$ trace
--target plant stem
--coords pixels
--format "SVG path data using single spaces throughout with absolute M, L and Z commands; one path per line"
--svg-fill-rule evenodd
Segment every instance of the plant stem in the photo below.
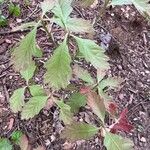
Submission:
M 48 30 L 48 29 L 45 22 L 43 20 L 41 21 L 44 29 L 48 36 L 49 36 L 50 42 L 52 42 L 56 48 L 56 44 L 52 35 Z

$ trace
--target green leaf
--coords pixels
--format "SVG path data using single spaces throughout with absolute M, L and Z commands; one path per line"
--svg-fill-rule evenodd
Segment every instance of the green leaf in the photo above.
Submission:
M 61 100 L 62 101 L 55 101 L 55 102 L 58 106 L 60 109 L 60 115 L 59 115 L 61 120 L 65 123 L 63 124 L 70 124 L 72 122 L 73 114 L 71 111 L 71 107 L 70 106 L 66 104 Z
M 80 33 L 93 33 L 94 31 L 91 23 L 90 22 L 90 21 L 82 19 L 83 18 L 70 18 L 70 16 L 67 20 L 66 27 L 67 25 L 68 30 L 73 32 Z
M 0 138 L 0 150 L 13 150 L 13 148 L 9 140 L 8 140 L 4 138 Z
M 0 0 L 0 4 L 2 4 L 4 1 L 5 0 Z
M 46 94 L 43 88 L 39 85 L 31 85 L 30 87 L 29 85 L 30 92 L 32 96 L 46 96 Z
M 49 96 L 37 96 L 30 98 L 28 102 L 24 105 L 21 115 L 22 120 L 23 119 L 27 119 L 32 118 L 40 112 L 43 107 L 44 109 L 44 107 L 46 104 L 48 97 Z
M 36 67 L 34 63 L 32 64 L 24 71 L 20 71 L 21 76 L 25 79 L 27 83 L 28 83 L 30 79 L 34 76 L 34 74 Z
M 65 138 L 72 141 L 76 140 L 89 139 L 94 136 L 94 135 L 98 133 L 99 130 L 100 129 L 94 126 L 83 122 L 84 123 L 73 122 L 73 123 L 67 126 L 66 127 L 62 133 L 61 136 L 63 138 Z
M 45 15 L 45 13 L 49 11 L 55 6 L 56 0 L 43 0 L 45 1 L 41 2 L 41 7 L 43 15 Z
M 109 87 L 109 89 L 113 89 L 119 86 L 123 81 L 123 79 L 118 77 L 108 77 L 108 78 L 103 80 L 99 83 L 98 88 L 102 89 L 103 90 L 107 87 Z
M 54 14 L 56 18 L 60 18 L 62 22 L 62 25 L 63 23 L 65 27 L 68 18 L 73 9 L 72 8 L 71 6 L 72 0 L 57 0 L 55 7 L 52 9 L 52 11 Z
M 98 87 L 98 94 L 99 94 L 101 98 L 103 98 L 104 101 L 111 101 L 112 99 L 113 98 L 109 95 L 108 94 L 106 91 L 104 91 Z
M 73 93 L 67 103 L 67 106 L 68 104 L 71 108 L 71 112 L 73 113 L 77 113 L 78 112 L 80 107 L 84 107 L 86 104 L 86 96 L 79 93 Z
M 39 57 L 39 49 L 37 49 L 36 42 L 36 34 L 37 30 L 35 27 L 31 32 L 26 35 L 20 42 L 19 46 L 15 48 L 13 52 L 12 53 L 11 59 L 11 63 L 14 64 L 14 67 L 16 71 L 24 71 L 31 65 L 35 65 L 32 63 L 34 63 L 32 59 L 32 56 Z
M 98 95 L 97 94 L 96 92 L 92 91 L 91 91 L 87 93 L 87 103 L 91 108 L 94 113 L 100 118 L 103 123 L 104 123 L 106 109 L 105 108 L 104 102 L 102 98 Z
M 112 97 L 108 95 L 106 89 L 105 91 L 106 88 L 111 89 L 113 89 L 119 87 L 119 85 L 123 82 L 122 78 L 116 77 L 108 77 L 107 79 L 103 79 L 98 85 L 97 87 L 98 89 L 99 95 L 105 100 L 112 100 Z
M 82 68 L 78 65 L 74 65 L 73 68 L 73 72 L 77 77 L 90 84 L 94 84 L 95 83 L 94 79 L 93 79 L 88 71 Z
M 19 5 L 15 5 L 12 3 L 10 4 L 9 5 L 9 12 L 12 16 L 13 15 L 17 17 L 20 16 L 21 12 Z
M 61 45 L 56 49 L 53 56 L 46 62 L 45 67 L 47 70 L 46 75 L 45 73 L 44 80 L 45 84 L 49 84 L 51 88 L 52 87 L 58 89 L 62 88 L 66 88 L 69 83 L 70 79 L 71 79 L 72 71 L 71 66 L 70 68 L 71 58 L 68 49 L 68 47 L 66 43 L 66 38 Z
M 133 150 L 133 146 L 134 146 L 133 142 L 128 139 L 122 138 L 121 136 L 113 134 L 109 132 L 106 132 L 106 134 L 104 140 L 104 145 L 106 146 L 107 150 Z
M 132 1 L 131 3 L 132 0 L 112 0 L 111 3 L 111 5 L 125 5 L 132 4 Z
M 24 105 L 24 96 L 25 88 L 20 88 L 14 91 L 12 96 L 10 98 L 10 107 L 14 113 L 18 113 L 17 112 L 22 110 L 22 108 Z
M 11 135 L 11 139 L 14 143 L 15 141 L 15 144 L 19 144 L 21 138 L 23 134 L 21 131 L 14 131 Z
M 3 27 L 7 25 L 7 21 L 6 17 L 0 14 L 0 27 Z
M 107 56 L 103 53 L 106 52 L 99 46 L 94 42 L 92 40 L 84 39 L 74 36 L 73 36 L 75 39 L 78 45 L 79 50 L 86 60 L 86 61 L 91 63 L 96 69 L 108 69 L 109 67 L 109 63 L 107 61 L 109 60 Z

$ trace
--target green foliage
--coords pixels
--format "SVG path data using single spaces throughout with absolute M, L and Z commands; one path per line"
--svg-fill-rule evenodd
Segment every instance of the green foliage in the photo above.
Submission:
M 29 89 L 32 96 L 46 96 L 46 94 L 43 88 L 39 85 L 33 85 L 29 86 Z
M 78 45 L 79 50 L 86 60 L 86 61 L 91 63 L 96 69 L 108 69 L 109 67 L 109 65 L 107 61 L 109 60 L 107 56 L 104 53 L 105 51 L 93 41 L 88 39 L 84 39 L 74 36 L 73 36 L 75 39 Z
M 60 20 L 57 22 L 61 23 L 61 25 L 59 24 L 60 26 L 64 25 L 62 26 L 66 27 L 66 23 L 68 19 L 68 18 L 71 13 L 73 9 L 72 10 L 71 4 L 72 0 L 64 0 L 66 1 L 62 0 L 57 0 L 56 3 L 55 7 L 52 9 L 53 14 L 54 12 L 54 17 L 58 20 Z
M 56 0 L 45 0 L 41 3 L 42 15 L 43 15 L 47 14 L 45 13 L 49 11 L 54 7 Z
M 71 111 L 71 107 L 70 106 L 66 104 L 61 100 L 62 101 L 56 101 L 56 103 L 60 109 L 60 115 L 59 115 L 61 120 L 65 123 L 63 124 L 70 124 L 72 122 L 73 114 Z
M 90 84 L 94 84 L 95 81 L 94 80 L 91 76 L 89 72 L 86 70 L 77 65 L 74 65 L 73 70 L 73 72 L 77 77 Z
M 20 71 L 21 76 L 25 79 L 27 83 L 28 83 L 30 79 L 34 76 L 34 74 L 36 67 L 34 63 L 32 64 L 25 69 L 27 70 Z
M 10 3 L 8 7 L 9 7 L 9 13 L 12 15 L 17 17 L 21 15 L 21 11 L 19 5 L 16 5 L 12 3 Z
M 106 134 L 104 140 L 104 145 L 106 146 L 107 150 L 133 150 L 133 146 L 134 146 L 132 142 L 133 141 L 128 140 L 130 139 L 125 139 L 118 135 L 113 134 L 109 132 L 106 132 Z
M 24 106 L 21 113 L 21 118 L 23 119 L 27 119 L 32 118 L 40 112 L 41 110 L 46 104 L 48 97 L 46 96 L 33 96 L 35 97 L 31 97 L 29 100 Z
M 85 95 L 83 95 L 79 93 L 73 93 L 67 103 L 67 106 L 68 104 L 71 108 L 71 112 L 75 114 L 76 113 L 78 112 L 80 107 L 84 107 L 86 104 L 86 99 Z
M 98 133 L 99 129 L 99 128 L 89 124 L 82 122 L 83 123 L 74 122 L 71 124 L 66 126 L 66 127 L 63 131 L 61 135 L 63 138 L 67 138 L 67 139 L 72 141 L 84 139 L 89 139 L 94 136 L 94 135 Z
M 14 113 L 18 113 L 17 112 L 22 110 L 22 108 L 24 105 L 24 94 L 25 88 L 20 88 L 16 90 L 13 92 L 13 94 L 10 99 L 10 107 Z
M 71 18 L 70 15 L 73 9 L 72 6 L 72 0 L 44 0 L 41 4 L 42 13 L 38 23 L 34 22 L 25 23 L 15 28 L 14 31 L 28 29 L 32 29 L 20 42 L 14 49 L 11 56 L 11 64 L 13 64 L 15 71 L 19 71 L 21 75 L 26 81 L 26 87 L 15 90 L 10 99 L 10 108 L 16 113 L 21 110 L 21 119 L 29 119 L 37 115 L 52 97 L 55 99 L 55 94 L 59 89 L 71 90 L 68 92 L 73 93 L 66 103 L 62 100 L 53 100 L 59 108 L 60 114 L 60 118 L 66 126 L 62 133 L 62 137 L 71 140 L 71 141 L 83 139 L 89 139 L 95 135 L 102 132 L 104 137 L 104 143 L 108 150 L 112 149 L 117 150 L 124 150 L 131 147 L 131 142 L 117 135 L 107 132 L 108 129 L 105 124 L 105 115 L 107 111 L 109 113 L 107 100 L 111 99 L 107 93 L 108 89 L 112 89 L 119 86 L 122 80 L 119 78 L 110 77 L 106 78 L 106 72 L 109 68 L 109 59 L 105 54 L 105 50 L 94 42 L 93 40 L 85 39 L 75 36 L 74 34 L 79 33 L 83 34 L 90 33 L 94 31 L 90 21 L 79 18 Z M 39 85 L 35 85 L 30 82 L 34 75 L 36 68 L 36 64 L 33 57 L 42 57 L 41 49 L 36 45 L 36 39 L 37 27 L 42 26 L 48 33 L 47 25 L 47 19 L 52 23 L 56 23 L 65 30 L 64 40 L 57 48 L 56 44 L 53 54 L 45 64 L 44 66 L 46 70 L 44 77 L 44 87 L 51 89 L 45 92 L 44 88 Z M 84 107 L 86 104 L 90 107 L 92 111 L 100 120 L 98 119 L 100 128 L 94 126 L 83 122 L 75 122 L 73 116 L 79 112 L 80 107 Z M 79 52 L 82 58 L 92 65 L 94 72 L 97 71 L 97 79 L 92 78 L 91 74 L 85 69 L 76 64 L 76 55 L 71 57 L 69 50 L 70 46 L 70 42 L 74 42 L 70 36 L 74 38 Z M 83 90 L 77 93 L 79 87 L 71 83 L 74 79 L 78 78 L 84 81 L 83 84 Z M 80 2 L 86 7 L 95 1 L 84 0 Z M 20 138 L 20 133 L 14 133 L 11 138 L 15 141 Z M 121 4 L 129 2 L 128 0 L 122 2 L 113 0 L 112 4 Z M 25 136 L 21 137 L 22 141 L 26 141 L 26 147 L 28 147 L 28 141 Z M 51 12 L 53 13 L 53 17 L 49 19 L 46 13 Z M 76 89 L 67 89 L 68 85 L 76 86 Z M 131 0 L 135 2 L 139 0 Z M 26 94 L 29 97 L 25 97 Z M 27 101 L 25 104 L 24 100 Z M 21 143 L 20 146 L 24 144 Z M 141 10 L 139 6 L 137 6 Z
M 111 98 L 107 93 L 106 88 L 113 89 L 119 86 L 123 81 L 121 78 L 113 77 L 109 77 L 105 79 L 103 79 L 100 83 L 99 81 L 98 87 L 98 91 L 100 96 L 105 100 L 111 100 Z
M 39 57 L 43 56 L 42 55 L 42 53 L 38 48 L 37 50 L 36 42 L 36 38 L 35 40 L 37 30 L 36 26 L 32 31 L 25 36 L 25 38 L 23 38 L 20 42 L 19 46 L 16 47 L 13 52 L 11 58 L 11 62 L 14 66 L 14 69 L 17 71 L 27 71 L 30 67 L 28 66 L 35 66 L 35 64 L 33 60 L 32 61 L 32 56 Z
M 0 150 L 13 150 L 12 146 L 9 140 L 5 138 L 0 138 Z
M 69 54 L 68 47 L 66 43 L 66 37 L 65 39 L 55 51 L 54 54 L 51 59 L 50 59 L 46 62 L 45 67 L 47 70 L 46 74 L 45 75 L 45 83 L 48 84 L 50 85 L 48 86 L 55 88 L 55 89 L 66 88 L 69 83 L 69 81 L 71 78 L 72 70 L 70 66 L 71 60 L 71 58 Z
M 0 4 L 2 4 L 4 1 L 5 0 L 0 0 Z
M 3 27 L 7 25 L 7 20 L 5 16 L 3 16 L 0 12 L 0 27 Z
M 15 144 L 19 144 L 21 138 L 23 134 L 21 131 L 14 131 L 11 135 L 11 139 Z

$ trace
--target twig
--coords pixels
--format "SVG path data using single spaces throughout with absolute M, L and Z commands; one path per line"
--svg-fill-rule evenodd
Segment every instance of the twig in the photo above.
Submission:
M 44 21 L 42 19 L 42 24 L 45 31 L 49 37 L 51 43 L 52 42 L 54 45 L 55 47 L 56 45 L 56 44 L 52 35 L 48 30 Z
M 5 35 L 8 34 L 6 35 L 11 34 L 18 33 L 27 32 L 31 30 L 32 29 L 23 29 L 25 30 L 21 30 L 13 31 L 14 30 L 0 32 L 0 35 Z
M 5 77 L 2 81 L 4 90 L 6 101 L 7 103 L 9 100 L 9 95 L 6 85 L 6 80 Z

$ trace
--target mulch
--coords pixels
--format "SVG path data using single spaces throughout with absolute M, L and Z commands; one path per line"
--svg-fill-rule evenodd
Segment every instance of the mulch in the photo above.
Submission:
M 94 8 L 81 9 L 80 7 L 76 6 L 72 15 L 86 19 L 90 19 L 94 24 L 94 28 L 96 32 L 94 37 L 98 44 L 104 47 L 108 56 L 110 57 L 110 62 L 111 68 L 108 72 L 108 76 L 121 76 L 125 81 L 118 91 L 112 92 L 111 93 L 114 98 L 114 100 L 118 105 L 120 111 L 125 108 L 129 109 L 128 116 L 129 120 L 134 127 L 133 132 L 128 134 L 122 132 L 122 135 L 129 138 L 135 142 L 135 150 L 150 150 L 150 74 L 150 24 L 138 13 L 134 7 L 130 6 L 116 7 L 107 9 L 103 16 L 94 22 L 95 18 L 99 15 L 101 5 Z M 0 132 L 0 137 L 7 137 L 9 138 L 12 132 L 18 129 L 25 133 L 33 147 L 39 145 L 43 145 L 47 147 L 47 150 L 63 149 L 90 150 L 94 150 L 105 149 L 101 140 L 96 136 L 92 139 L 88 141 L 79 141 L 75 143 L 69 143 L 59 137 L 59 134 L 63 127 L 59 119 L 59 112 L 57 108 L 53 108 L 50 110 L 42 110 L 39 115 L 29 120 L 21 120 L 19 114 L 13 114 L 9 107 L 9 98 L 14 90 L 24 85 L 24 81 L 19 74 L 15 72 L 9 62 L 12 48 L 26 32 L 10 33 L 10 27 L 18 25 L 21 22 L 26 22 L 34 20 L 40 14 L 39 5 L 39 1 L 33 1 L 32 5 L 25 7 L 22 2 L 18 1 L 18 2 L 22 8 L 22 14 L 19 18 L 15 18 L 9 15 L 9 26 L 4 28 L 0 28 Z M 39 67 L 38 74 L 34 77 L 34 82 L 42 85 L 42 77 L 45 71 L 42 67 L 44 61 L 46 61 L 51 54 L 54 46 L 48 40 L 44 31 L 40 30 L 37 35 L 37 41 L 39 45 L 43 50 L 44 54 L 42 60 L 36 60 Z M 82 119 L 83 118 L 93 123 L 95 122 L 90 117 L 90 112 L 83 111 L 79 113 L 78 118 Z M 55 30 L 60 32 L 54 36 L 57 40 L 61 40 L 61 30 L 56 27 Z M 7 11 L 4 9 L 8 6 L 5 4 L 1 9 L 7 16 Z M 7 34 L 1 34 L 1 33 L 7 32 Z

